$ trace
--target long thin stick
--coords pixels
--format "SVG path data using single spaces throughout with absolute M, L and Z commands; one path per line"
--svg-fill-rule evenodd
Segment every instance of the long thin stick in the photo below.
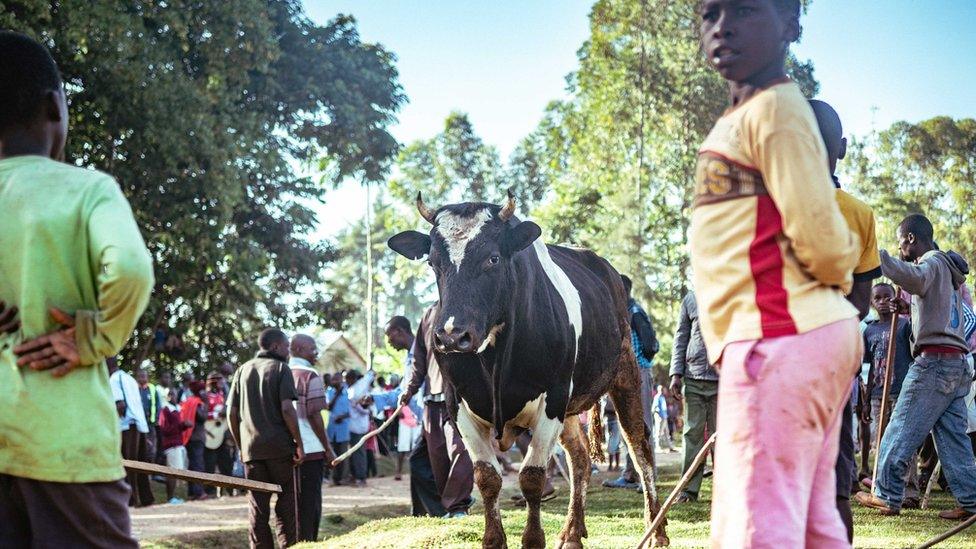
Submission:
M 917 549 L 928 549 L 943 541 L 944 541 L 970 527 L 976 522 L 976 513 L 965 521 L 940 535 L 927 541 Z
M 938 461 L 935 466 L 926 485 L 924 494 L 920 506 L 921 509 L 926 509 L 927 507 L 930 494 L 935 484 L 936 484 L 941 473 L 941 461 Z
M 296 539 L 300 539 L 302 534 L 300 527 L 300 510 L 299 506 L 300 490 L 300 465 L 293 467 L 293 479 L 294 485 L 293 489 L 294 499 L 295 525 L 296 529 L 295 533 Z
M 670 494 L 664 503 L 647 531 L 637 546 L 637 549 L 643 548 L 653 534 L 663 521 L 667 512 L 679 495 L 689 483 L 694 475 L 704 462 L 711 448 L 715 443 L 717 433 L 713 433 L 705 443 L 694 459 L 691 465 L 686 471 L 675 488 Z M 649 546 L 654 547 L 656 540 Z
M 878 470 L 882 438 L 888 422 L 889 402 L 894 371 L 894 360 L 896 348 L 896 340 L 898 320 L 899 316 L 896 310 L 892 315 L 886 359 L 886 366 L 881 405 L 878 421 L 878 427 L 876 439 L 876 453 L 872 476 L 872 482 L 876 482 L 878 474 Z M 896 297 L 899 291 L 896 287 Z
M 364 445 L 366 441 L 382 432 L 398 418 L 400 412 L 405 405 L 401 404 L 394 411 L 379 427 L 363 436 L 358 443 L 342 454 L 334 459 L 330 464 L 334 467 L 351 456 L 357 450 Z
M 193 482 L 221 487 L 275 493 L 282 493 L 279 485 L 224 475 L 183 470 L 160 465 L 132 460 L 123 460 L 124 467 L 128 470 L 140 473 L 162 475 Z

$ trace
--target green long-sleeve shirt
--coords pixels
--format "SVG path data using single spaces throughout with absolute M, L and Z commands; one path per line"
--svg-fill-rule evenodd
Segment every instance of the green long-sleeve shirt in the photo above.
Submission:
M 122 479 L 118 422 L 104 358 L 115 354 L 127 340 L 147 304 L 153 283 L 152 263 L 129 206 L 114 178 L 103 173 L 79 168 L 38 156 L 20 156 L 0 160 L 0 301 L 20 307 L 21 329 L 15 334 L 0 334 L 0 473 L 46 481 L 65 482 L 101 482 Z M 77 323 L 76 339 L 82 364 L 63 378 L 17 366 L 13 346 L 57 328 L 47 311 L 54 306 L 74 315 Z

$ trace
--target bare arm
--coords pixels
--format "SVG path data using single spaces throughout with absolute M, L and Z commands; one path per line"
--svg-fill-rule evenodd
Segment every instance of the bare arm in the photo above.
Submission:
M 296 464 L 300 464 L 304 457 L 304 449 L 298 423 L 297 413 L 293 401 L 289 399 L 281 401 L 281 408 L 282 416 L 288 430 L 297 446 L 295 460 Z
M 860 279 L 855 278 L 851 292 L 847 296 L 848 301 L 858 309 L 859 320 L 863 320 L 869 313 L 869 306 L 873 279 Z
M 229 410 L 228 415 L 229 428 L 232 436 L 237 447 L 241 449 L 240 422 L 241 420 L 239 411 L 236 407 Z

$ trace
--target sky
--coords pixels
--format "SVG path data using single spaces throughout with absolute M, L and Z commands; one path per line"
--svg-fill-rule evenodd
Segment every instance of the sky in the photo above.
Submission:
M 403 143 L 431 137 L 439 132 L 447 115 L 455 109 L 469 114 L 477 134 L 507 157 L 519 140 L 535 128 L 548 101 L 565 97 L 565 76 L 577 67 L 577 51 L 589 35 L 588 18 L 592 0 L 305 0 L 306 14 L 321 25 L 339 13 L 355 15 L 363 41 L 380 43 L 396 55 L 401 84 L 410 102 L 403 107 L 391 133 Z M 841 116 L 847 135 L 862 135 L 900 120 L 917 121 L 938 115 L 976 118 L 976 63 L 968 56 L 976 54 L 976 35 L 971 27 L 976 20 L 976 0 L 815 0 L 802 19 L 803 38 L 793 49 L 799 58 L 812 60 L 821 86 L 820 98 L 832 104 Z M 329 193 L 320 212 L 319 236 L 327 236 L 362 218 L 365 201 L 364 190 L 354 183 Z

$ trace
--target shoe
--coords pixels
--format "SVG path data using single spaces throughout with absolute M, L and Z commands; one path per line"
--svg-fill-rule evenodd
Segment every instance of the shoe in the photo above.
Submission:
M 918 498 L 910 497 L 904 499 L 901 506 L 902 509 L 920 509 L 920 502 Z
M 395 482 L 396 481 L 400 481 L 402 480 L 402 476 L 400 474 L 396 474 L 394 477 Z
M 463 518 L 468 516 L 468 513 L 465 511 L 458 511 L 453 513 L 449 513 L 449 518 L 454 519 L 459 518 Z
M 626 481 L 623 477 L 619 477 L 614 480 L 606 480 L 602 482 L 602 486 L 610 488 L 616 488 L 635 489 L 640 487 L 639 483 L 630 482 Z
M 172 497 L 168 502 L 169 505 L 179 505 L 184 503 L 186 502 L 182 499 L 177 497 Z
M 882 516 L 896 516 L 900 514 L 900 511 L 891 509 L 885 501 L 870 493 L 861 491 L 854 495 L 853 499 L 862 506 L 878 510 Z
M 861 479 L 860 483 L 862 487 L 866 488 L 869 491 L 873 489 L 873 479 L 868 477 L 864 477 L 866 478 Z
M 674 502 L 676 504 L 688 503 L 692 503 L 697 502 L 698 498 L 697 495 L 693 495 L 686 492 L 681 492 Z
M 945 511 L 940 512 L 938 516 L 941 518 L 949 520 L 963 520 L 973 516 L 974 513 L 972 513 L 962 508 L 956 508 L 951 510 Z
M 713 476 L 714 472 L 712 469 L 705 469 L 702 475 L 703 478 L 709 478 Z

